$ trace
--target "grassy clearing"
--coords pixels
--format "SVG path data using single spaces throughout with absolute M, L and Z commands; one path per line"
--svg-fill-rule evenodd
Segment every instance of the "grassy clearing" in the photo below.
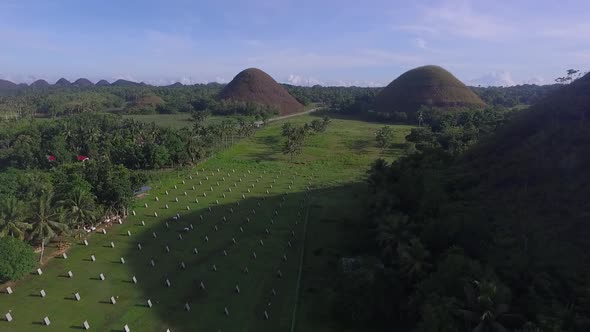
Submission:
M 309 208 L 306 248 L 296 327 L 300 331 L 320 331 L 345 330 L 333 320 L 331 306 L 333 280 L 338 258 L 342 255 L 353 255 L 359 236 L 359 214 L 361 205 L 356 196 L 364 187 L 360 181 L 369 163 L 382 154 L 374 145 L 374 133 L 380 125 L 355 121 L 334 119 L 327 132 L 310 138 L 303 154 L 292 164 L 280 152 L 280 122 L 275 123 L 195 168 L 164 173 L 152 183 L 150 194 L 134 203 L 135 216 L 131 216 L 121 225 L 113 225 L 105 234 L 91 234 L 88 247 L 76 240 L 66 259 L 55 259 L 43 268 L 43 276 L 31 275 L 16 284 L 12 295 L 0 294 L 0 315 L 12 310 L 13 322 L 0 322 L 0 331 L 64 331 L 81 328 L 83 320 L 88 320 L 93 331 L 120 331 L 126 323 L 134 331 L 237 331 L 290 331 L 303 237 L 302 212 Z M 399 143 L 411 127 L 395 126 Z M 397 157 L 402 150 L 394 148 L 382 155 L 388 159 Z M 309 114 L 288 121 L 305 122 L 315 118 Z M 51 328 L 39 325 L 46 315 L 52 320 Z M 42 288 L 47 292 L 47 298 L 36 296 Z M 75 292 L 81 293 L 81 301 L 72 300 Z M 118 297 L 117 304 L 109 304 L 110 296 Z M 176 213 L 182 214 L 179 222 L 171 219 Z M 147 298 L 153 300 L 153 309 L 146 306 Z M 70 269 L 75 274 L 72 279 L 65 277 Z M 99 273 L 105 273 L 106 281 L 99 280 Z M 130 282 L 133 275 L 138 278 L 137 285 Z M 269 314 L 269 320 L 264 320 L 264 310 Z M 164 286 L 167 278 L 173 286 Z M 306 187 L 311 187 L 306 201 Z M 188 302 L 192 311 L 184 310 Z M 236 284 L 241 294 L 234 293 Z M 206 290 L 199 289 L 201 281 Z M 227 306 L 229 317 L 223 313 Z M 149 265 L 152 258 L 156 267 Z M 283 278 L 276 276 L 279 269 Z M 95 254 L 96 262 L 89 260 Z

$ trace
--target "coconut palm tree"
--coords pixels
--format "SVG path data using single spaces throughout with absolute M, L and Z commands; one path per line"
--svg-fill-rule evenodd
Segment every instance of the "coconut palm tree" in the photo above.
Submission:
M 41 243 L 41 251 L 40 262 L 42 261 L 44 253 L 45 243 L 56 236 L 68 231 L 68 227 L 64 222 L 65 211 L 62 209 L 57 209 L 53 200 L 53 193 L 43 193 L 39 199 L 34 205 L 33 209 L 32 222 L 31 240 L 36 241 Z
M 78 229 L 85 224 L 89 223 L 93 223 L 96 218 L 95 199 L 89 192 L 77 189 L 75 191 L 69 194 L 67 199 L 59 202 L 59 205 L 65 209 L 68 220 L 67 222 L 70 227 L 74 227 Z
M 400 261 L 402 270 L 409 279 L 416 280 L 420 278 L 430 269 L 431 265 L 428 261 L 430 254 L 418 238 L 413 238 L 406 244 L 400 244 L 397 249 L 398 254 Z
M 402 215 L 389 215 L 380 221 L 377 227 L 377 242 L 382 251 L 382 256 L 385 258 L 392 258 L 398 247 L 401 243 L 407 243 L 411 236 L 410 228 L 411 226 L 408 216 Z
M 475 280 L 464 287 L 467 308 L 459 310 L 460 315 L 465 319 L 466 323 L 469 327 L 476 326 L 471 330 L 474 332 L 504 332 L 509 331 L 500 323 L 504 317 L 515 316 L 508 314 L 509 307 L 505 298 L 496 283 L 492 281 L 479 281 Z
M 0 237 L 8 235 L 23 240 L 26 231 L 32 228 L 31 224 L 25 222 L 26 217 L 24 203 L 13 197 L 9 197 L 0 203 Z

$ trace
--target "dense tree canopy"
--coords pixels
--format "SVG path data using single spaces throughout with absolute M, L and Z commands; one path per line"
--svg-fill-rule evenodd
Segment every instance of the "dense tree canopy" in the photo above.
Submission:
M 239 139 L 251 135 L 257 127 L 251 119 L 226 120 L 214 125 L 206 125 L 207 111 L 194 111 L 194 127 L 176 130 L 123 118 L 117 115 L 90 112 L 44 121 L 15 120 L 0 122 L 0 237 L 11 237 L 41 246 L 41 260 L 47 242 L 62 234 L 73 235 L 83 234 L 85 229 L 100 223 L 107 217 L 117 214 L 125 216 L 135 191 L 148 182 L 146 171 L 192 164 L 209 156 L 216 151 L 226 148 Z
M 590 196 L 587 168 L 590 163 L 590 142 L 587 136 L 590 77 L 585 77 L 551 95 L 530 109 L 516 113 L 477 113 L 425 115 L 425 125 L 413 130 L 407 138 L 416 148 L 391 164 L 378 159 L 368 172 L 367 219 L 375 238 L 373 251 L 367 251 L 359 264 L 350 271 L 343 271 L 339 284 L 342 298 L 338 309 L 344 319 L 363 327 L 370 326 L 377 330 L 388 330 L 392 325 L 405 330 L 434 331 L 586 331 L 590 329 L 589 283 L 590 267 L 584 253 L 590 250 L 587 239 L 588 225 L 584 221 L 590 212 L 585 197 Z M 355 296 L 362 302 L 351 305 L 349 296 Z M 379 299 L 379 294 L 391 294 L 384 300 Z M 371 294 L 370 300 L 359 294 Z
M 18 280 L 30 272 L 36 266 L 35 255 L 31 246 L 19 240 L 12 237 L 0 237 L 0 282 L 11 280 Z

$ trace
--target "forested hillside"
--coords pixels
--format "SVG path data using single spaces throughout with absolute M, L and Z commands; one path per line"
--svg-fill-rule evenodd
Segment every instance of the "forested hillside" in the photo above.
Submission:
M 418 151 L 390 164 L 378 159 L 369 172 L 370 193 L 367 198 L 367 215 L 375 235 L 375 258 L 380 264 L 371 263 L 371 255 L 366 256 L 352 273 L 344 274 L 342 282 L 343 295 L 357 294 L 362 300 L 355 303 L 346 302 L 345 316 L 360 325 L 376 322 L 378 327 L 401 326 L 422 331 L 496 331 L 513 330 L 538 331 L 586 331 L 590 329 L 589 262 L 582 254 L 590 250 L 588 239 L 590 210 L 587 200 L 590 195 L 590 178 L 586 174 L 590 164 L 590 75 L 586 76 L 567 86 L 562 87 L 529 109 L 518 114 L 492 134 L 483 136 L 478 144 L 463 151 L 440 143 L 440 134 L 420 135 L 417 129 L 409 137 L 418 147 Z

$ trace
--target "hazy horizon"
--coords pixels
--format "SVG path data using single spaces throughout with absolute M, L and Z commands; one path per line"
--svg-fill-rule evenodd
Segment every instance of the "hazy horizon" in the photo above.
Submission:
M 590 25 L 584 20 L 589 16 L 590 4 L 583 1 L 556 3 L 548 1 L 524 1 L 516 3 L 505 1 L 486 2 L 462 0 L 440 1 L 418 1 L 411 4 L 386 1 L 355 2 L 351 1 L 318 1 L 259 0 L 246 3 L 231 1 L 193 4 L 189 1 L 129 1 L 122 3 L 110 0 L 97 2 L 8 0 L 0 4 L 0 41 L 4 47 L 0 59 L 0 78 L 19 83 L 30 83 L 40 78 L 52 83 L 62 77 L 72 81 L 82 77 L 94 81 L 123 79 L 157 85 L 166 85 L 178 82 L 189 84 L 213 82 L 226 83 L 244 68 L 256 67 L 265 71 L 279 82 L 298 85 L 351 86 L 384 86 L 404 72 L 418 66 L 432 64 L 443 66 L 468 85 L 551 84 L 569 68 L 588 70 L 590 61 Z

